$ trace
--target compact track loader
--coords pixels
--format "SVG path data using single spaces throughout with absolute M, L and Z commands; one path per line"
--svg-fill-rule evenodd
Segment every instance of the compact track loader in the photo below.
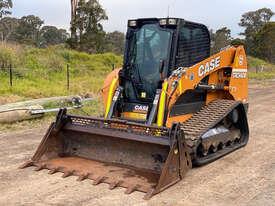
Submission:
M 98 118 L 71 115 L 66 113 L 66 109 L 62 109 L 57 116 L 56 121 L 52 123 L 33 157 L 20 168 L 35 166 L 37 171 L 48 168 L 50 174 L 62 171 L 63 177 L 78 176 L 78 180 L 92 179 L 94 185 L 107 182 L 112 190 L 117 187 L 125 187 L 128 194 L 137 191 L 146 192 L 145 199 L 149 198 L 181 180 L 190 168 L 206 164 L 246 145 L 248 141 L 249 131 L 247 119 L 248 95 L 247 60 L 243 46 L 225 48 L 215 55 L 210 56 L 210 38 L 208 29 L 204 25 L 174 18 L 131 20 L 128 24 L 123 68 L 112 71 L 107 77 L 102 90 L 105 109 L 104 117 Z

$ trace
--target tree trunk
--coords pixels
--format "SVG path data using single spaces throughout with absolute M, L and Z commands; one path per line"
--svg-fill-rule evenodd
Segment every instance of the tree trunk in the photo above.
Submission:
M 76 29 L 74 25 L 75 18 L 76 14 L 76 10 L 79 0 L 71 0 L 71 39 L 72 37 L 73 41 L 76 41 Z

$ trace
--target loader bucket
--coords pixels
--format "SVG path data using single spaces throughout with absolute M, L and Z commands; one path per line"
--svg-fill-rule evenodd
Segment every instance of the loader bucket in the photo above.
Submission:
M 23 168 L 31 166 L 35 166 L 37 171 L 44 169 L 48 169 L 50 175 L 58 172 L 62 172 L 64 178 L 70 176 L 78 176 L 79 181 L 87 179 L 93 180 L 93 184 L 108 183 L 111 190 L 117 187 L 122 187 L 126 188 L 125 194 L 129 194 L 135 191 L 140 191 L 146 193 L 145 198 L 146 200 L 182 179 L 185 174 L 191 166 L 191 160 L 186 148 L 183 133 L 176 124 L 171 128 L 149 127 L 142 124 L 131 123 L 121 120 L 109 120 L 67 115 L 65 109 L 59 111 L 56 122 L 51 125 L 31 160 L 20 167 Z

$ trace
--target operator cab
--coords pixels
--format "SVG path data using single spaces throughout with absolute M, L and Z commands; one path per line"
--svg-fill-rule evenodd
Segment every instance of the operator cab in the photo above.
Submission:
M 209 57 L 210 55 L 210 36 L 207 27 L 201 24 L 186 21 L 182 19 L 174 18 L 152 18 L 148 19 L 128 20 L 128 29 L 126 37 L 126 45 L 124 57 L 124 63 L 123 68 L 120 73 L 120 85 L 123 90 L 123 101 L 118 106 L 123 118 L 145 121 L 148 117 L 158 90 L 161 90 L 163 81 L 171 75 L 172 71 L 180 67 L 189 67 Z

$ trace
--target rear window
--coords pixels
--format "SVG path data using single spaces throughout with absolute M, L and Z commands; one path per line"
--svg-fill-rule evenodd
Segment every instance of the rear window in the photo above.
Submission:
M 209 57 L 210 53 L 210 43 L 209 34 L 207 28 L 198 25 L 186 24 L 180 29 L 179 38 L 179 42 L 177 56 L 177 61 L 176 63 L 177 67 L 183 66 L 184 67 L 188 67 L 193 65 Z

